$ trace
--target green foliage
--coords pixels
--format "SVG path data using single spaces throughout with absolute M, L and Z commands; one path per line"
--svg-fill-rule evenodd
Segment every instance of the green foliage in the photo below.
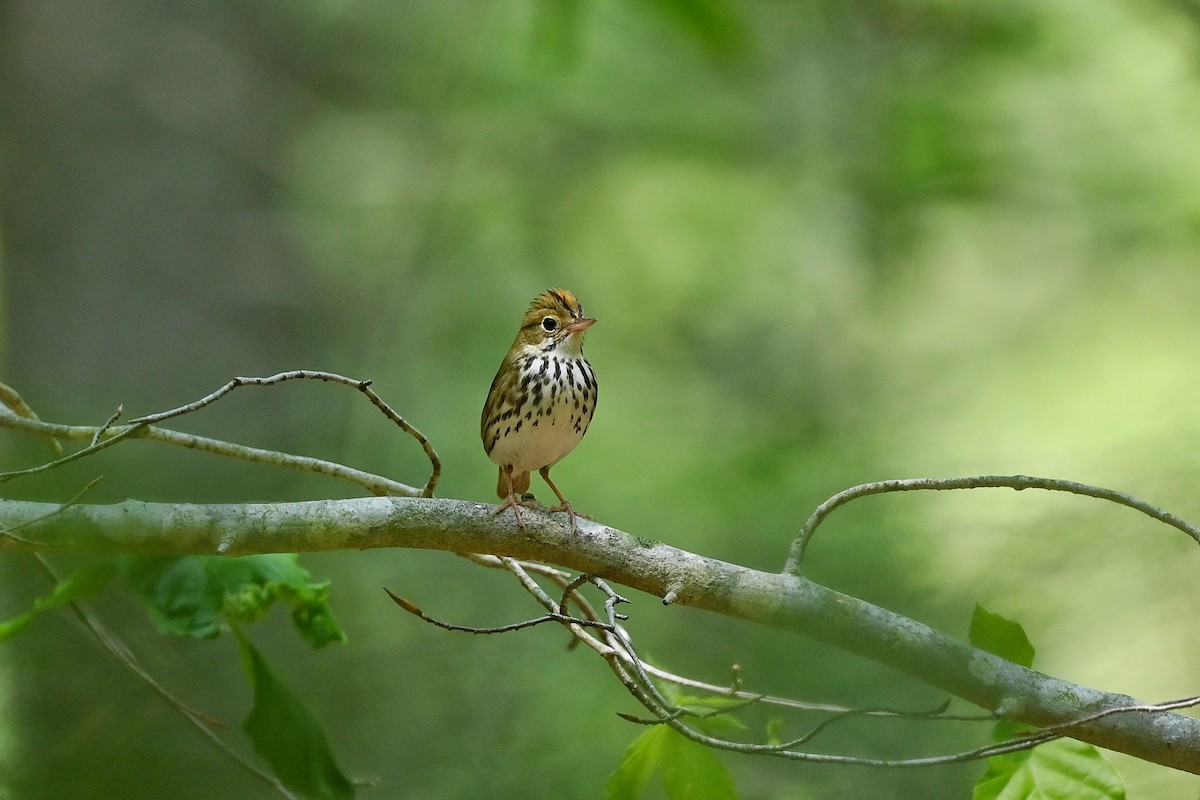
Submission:
M 987 770 L 974 789 L 973 800 L 1122 800 L 1125 796 L 1123 780 L 1093 745 L 1069 739 L 1058 739 L 1025 751 L 1009 753 L 989 758 Z M 1026 667 L 1032 667 L 1034 648 L 1020 624 L 988 611 L 977 603 L 970 626 L 970 644 Z M 1017 727 L 1003 720 L 997 723 L 994 733 L 997 740 L 1011 738 Z
M 291 617 L 300 635 L 315 648 L 346 639 L 327 606 L 328 582 L 314 583 L 294 553 L 233 558 L 188 556 L 175 558 L 147 557 L 120 559 L 121 569 L 130 588 L 143 600 L 155 625 L 164 633 L 208 639 L 217 637 L 225 625 L 232 627 L 241 652 L 243 665 L 254 690 L 254 706 L 242 726 L 252 739 L 256 752 L 266 759 L 283 784 L 307 796 L 330 800 L 353 797 L 354 787 L 336 765 L 319 721 L 296 694 L 285 686 L 241 630 L 241 626 L 259 620 L 277 601 L 291 606 Z
M 606 800 L 636 800 L 642 796 L 652 775 L 661 770 L 663 785 L 671 800 L 721 800 L 737 797 L 729 773 L 711 749 L 690 740 L 666 725 L 653 725 L 636 738 L 627 750 L 620 766 L 607 782 Z
M 1033 750 L 1007 754 L 989 758 L 987 771 L 975 788 L 973 795 L 974 800 L 1123 800 L 1125 792 L 1121 777 L 1092 745 L 1069 739 L 1059 739 L 1037 747 Z
M 155 624 L 162 632 L 198 638 L 213 638 L 219 635 L 223 623 L 251 623 L 262 617 L 275 602 L 291 605 L 293 623 L 302 636 L 314 647 L 345 640 L 345 634 L 337 625 L 327 604 L 328 582 L 312 582 L 307 570 L 300 566 L 296 554 L 273 554 L 238 558 L 210 556 L 162 557 L 142 557 L 121 559 L 121 569 L 129 586 L 145 603 Z
M 325 800 L 343 800 L 354 797 L 354 787 L 333 760 L 322 725 L 297 695 L 283 683 L 243 633 L 240 626 L 260 619 L 276 601 L 290 605 L 296 629 L 314 648 L 346 639 L 327 606 L 328 582 L 314 583 L 294 553 L 235 558 L 219 557 L 133 557 L 109 560 L 80 570 L 59 582 L 48 596 L 36 600 L 30 611 L 0 623 L 0 642 L 21 632 L 40 614 L 101 591 L 120 573 L 132 592 L 143 601 L 154 624 L 163 633 L 209 639 L 217 637 L 225 625 L 232 627 L 254 695 L 254 704 L 243 725 L 258 752 L 286 786 L 309 797 Z
M 49 595 L 36 599 L 32 607 L 29 611 L 5 621 L 0 622 L 0 641 L 6 640 L 20 633 L 39 615 L 79 599 L 99 593 L 110 583 L 116 572 L 111 560 L 79 570 L 58 582 Z
M 241 653 L 244 669 L 253 686 L 254 694 L 253 706 L 242 727 L 253 741 L 256 752 L 269 762 L 275 773 L 286 786 L 309 797 L 332 800 L 342 800 L 355 797 L 354 786 L 335 762 L 322 727 L 317 719 L 297 695 L 283 683 L 241 631 L 235 626 L 234 631 Z
M 658 725 L 648 728 L 633 741 L 627 749 L 619 767 L 609 778 L 606 788 L 606 800 L 635 800 L 641 797 L 650 778 L 661 763 L 663 757 L 664 741 L 670 734 L 678 735 L 666 726 Z
M 730 775 L 713 750 L 683 737 L 673 730 L 669 730 L 670 735 L 665 736 L 661 750 L 661 762 L 663 783 L 669 797 L 675 800 L 725 800 L 737 797 Z
M 971 645 L 1025 667 L 1031 667 L 1035 653 L 1034 648 L 1020 624 L 989 611 L 977 603 L 971 621 L 969 631 L 969 641 Z
M 730 775 L 713 750 L 689 739 L 666 724 L 651 725 L 629 746 L 618 769 L 609 778 L 606 789 L 606 800 L 636 800 L 642 796 L 650 779 L 659 770 L 667 796 L 673 800 L 723 800 L 737 797 Z M 692 725 L 709 735 L 726 735 L 745 729 L 744 725 L 730 714 L 710 712 L 742 705 L 741 701 L 730 698 L 678 696 L 668 689 L 663 692 L 672 703 L 701 715 L 687 720 Z

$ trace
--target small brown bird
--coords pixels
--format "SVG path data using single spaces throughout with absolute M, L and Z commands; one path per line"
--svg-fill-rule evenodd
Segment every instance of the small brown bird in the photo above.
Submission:
M 519 497 L 529 491 L 531 471 L 538 470 L 561 503 L 548 510 L 566 512 L 574 531 L 578 515 L 551 479 L 548 471 L 579 444 L 595 412 L 598 389 L 593 369 L 582 353 L 584 333 L 596 320 L 585 317 L 582 306 L 570 291 L 552 288 L 534 299 L 523 317 L 521 326 L 491 385 L 481 418 L 481 433 L 485 452 L 499 467 L 497 495 L 505 501 L 495 513 L 512 507 L 518 526 L 524 528 L 520 507 L 536 508 L 536 504 Z

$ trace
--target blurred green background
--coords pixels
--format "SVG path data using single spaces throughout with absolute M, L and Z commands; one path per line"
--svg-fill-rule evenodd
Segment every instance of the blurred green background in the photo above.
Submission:
M 588 438 L 554 473 L 575 506 L 620 529 L 756 568 L 778 570 L 805 515 L 826 496 L 855 483 L 886 478 L 1027 472 L 1117 487 L 1197 521 L 1200 260 L 1200 4 L 1194 0 L 783 2 L 712 0 L 476 0 L 155 3 L 145 0 L 0 0 L 0 210 L 4 375 L 46 420 L 99 425 L 122 402 L 129 416 L 179 406 L 238 376 L 312 367 L 364 378 L 431 438 L 446 463 L 440 495 L 492 502 L 495 474 L 478 441 L 478 409 L 527 302 L 548 286 L 570 287 L 599 320 L 586 344 L 603 392 Z M 313 573 L 334 579 L 333 602 L 350 644 L 312 653 L 276 613 L 250 633 L 287 680 L 311 701 L 347 771 L 379 782 L 363 798 L 596 798 L 637 730 L 614 713 L 637 710 L 603 665 L 548 628 L 480 638 L 434 630 L 397 611 L 384 585 L 450 622 L 491 625 L 531 616 L 535 608 L 512 583 L 447 554 L 399 550 L 305 557 Z M 810 576 L 963 637 L 975 601 L 1026 624 L 1044 672 L 1153 701 L 1200 691 L 1195 543 L 1126 510 L 1070 496 L 993 491 L 867 499 L 834 516 L 810 550 Z M 19 798 L 266 798 L 274 795 L 218 755 L 65 614 L 44 619 L 0 651 L 0 796 Z M 928 708 L 943 696 L 909 678 L 806 640 L 635 597 L 630 627 L 645 653 L 675 671 L 720 683 L 740 663 L 747 687 L 815 701 Z M 186 431 L 334 459 L 420 485 L 427 469 L 421 451 L 351 391 L 320 384 L 243 391 L 179 424 Z M 134 442 L 41 479 L 5 484 L 5 496 L 64 500 L 101 473 L 92 500 L 251 501 L 350 496 L 342 484 Z M 237 726 L 250 704 L 233 645 L 159 638 L 134 603 L 112 591 L 92 605 L 172 692 L 233 726 L 227 738 L 249 749 Z M 745 799 L 965 797 L 984 766 L 873 772 L 723 756 Z M 821 746 L 882 757 L 938 753 L 984 742 L 984 727 L 874 722 L 848 727 Z M 1115 757 L 1134 797 L 1196 797 L 1195 778 Z M 4 556 L 0 612 L 16 614 L 48 587 L 27 557 Z M 45 461 L 43 444 L 1 433 L 4 470 Z

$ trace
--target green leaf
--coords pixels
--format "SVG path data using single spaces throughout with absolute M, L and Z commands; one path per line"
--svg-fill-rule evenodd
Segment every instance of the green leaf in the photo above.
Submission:
M 161 632 L 200 638 L 213 638 L 220 634 L 220 606 L 207 580 L 203 557 L 141 557 L 122 560 L 122 568 L 127 586 L 147 604 L 151 619 Z
M 1022 626 L 1018 623 L 988 611 L 977 603 L 970 623 L 969 640 L 972 645 L 1025 667 L 1032 667 L 1035 651 Z
M 1125 796 L 1123 780 L 1093 745 L 1069 739 L 1057 739 L 1029 750 L 989 757 L 987 770 L 976 786 L 973 795 L 974 800 L 1123 800 Z M 970 641 L 972 645 L 1027 667 L 1032 666 L 1035 650 L 1020 624 L 991 613 L 977 603 L 970 627 Z M 996 738 L 1000 740 L 1028 732 L 1025 726 L 1009 720 L 999 720 L 995 729 Z
M 606 800 L 637 800 L 642 797 L 649 780 L 655 771 L 660 771 L 667 796 L 673 800 L 737 800 L 731 776 L 711 749 L 688 739 L 666 725 L 654 725 L 639 735 L 626 751 L 623 761 L 606 785 Z
M 690 740 L 673 730 L 668 729 L 669 736 L 665 737 L 662 757 L 663 783 L 670 800 L 736 800 L 737 795 L 730 775 L 714 751 L 710 748 Z
M 1069 739 L 1058 739 L 1028 751 L 1000 755 L 989 758 L 987 771 L 976 786 L 973 795 L 973 800 L 1125 800 L 1124 784 L 1119 775 L 1092 745 Z
M 637 800 L 642 796 L 649 778 L 660 765 L 662 759 L 663 743 L 666 737 L 675 732 L 664 725 L 654 725 L 649 727 L 633 741 L 626 751 L 619 767 L 609 778 L 606 785 L 605 800 Z
M 251 623 L 262 617 L 275 602 L 291 605 L 293 622 L 303 637 L 316 648 L 345 638 L 328 607 L 328 583 L 314 583 L 294 554 L 273 554 L 235 558 L 215 556 L 145 557 L 123 559 L 122 566 L 127 584 L 148 606 L 152 619 L 161 632 L 200 638 L 213 638 L 219 635 L 223 623 Z
M 299 697 L 281 681 L 238 627 L 234 631 L 241 653 L 243 665 L 253 687 L 254 699 L 253 706 L 242 727 L 251 738 L 257 753 L 265 759 L 285 786 L 306 796 L 323 800 L 348 800 L 356 795 L 354 786 L 336 763 L 320 723 Z
M 116 567 L 112 561 L 106 561 L 78 571 L 58 582 L 49 595 L 35 599 L 33 606 L 29 611 L 8 620 L 0 621 L 0 641 L 6 640 L 21 632 L 41 614 L 60 607 L 78 599 L 99 593 L 110 583 L 116 572 Z

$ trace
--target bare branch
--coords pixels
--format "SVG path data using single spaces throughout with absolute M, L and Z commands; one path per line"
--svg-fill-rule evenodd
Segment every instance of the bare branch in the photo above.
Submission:
M 797 750 L 833 725 L 853 717 L 880 716 L 909 719 L 944 720 L 964 718 L 943 715 L 950 701 L 926 712 L 907 712 L 890 709 L 848 709 L 819 723 L 803 736 L 778 744 L 743 743 L 705 734 L 688 725 L 685 720 L 709 718 L 732 713 L 762 701 L 763 696 L 750 696 L 727 707 L 703 711 L 671 704 L 654 686 L 647 676 L 645 665 L 633 649 L 628 633 L 615 622 L 613 609 L 618 602 L 628 602 L 599 579 L 585 573 L 567 582 L 559 607 L 560 611 L 568 606 L 584 585 L 593 584 L 606 593 L 610 622 L 570 617 L 565 614 L 552 612 L 537 618 L 507 625 L 484 628 L 457 625 L 434 619 L 423 612 L 414 604 L 388 591 L 393 600 L 408 612 L 443 629 L 463 632 L 493 634 L 507 633 L 551 622 L 567 625 L 598 628 L 609 636 L 609 647 L 595 647 L 596 652 L 608 661 L 631 694 L 654 715 L 646 718 L 619 712 L 621 718 L 639 725 L 667 724 L 693 741 L 715 748 L 750 754 L 767 755 L 815 763 L 895 768 L 961 763 L 1032 748 L 1057 738 L 1074 728 L 1107 716 L 1134 713 L 1159 713 L 1200 705 L 1200 696 L 1155 705 L 1135 704 L 1107 709 L 1023 736 L 948 755 L 902 759 L 877 759 L 846 755 L 818 754 Z M 503 559 L 522 583 L 526 583 L 520 563 L 512 559 Z M 550 599 L 537 589 L 533 592 L 544 604 Z M 991 721 L 995 717 L 971 716 L 972 721 Z M 581 639 L 600 644 L 590 635 L 581 635 Z
M 1129 697 L 1088 688 L 1037 673 L 976 649 L 913 620 L 795 576 L 764 573 L 659 544 L 590 521 L 580 521 L 578 534 L 547 514 L 530 513 L 523 531 L 509 519 L 492 515 L 493 506 L 454 500 L 391 497 L 275 504 L 215 505 L 170 505 L 131 501 L 105 506 L 77 505 L 34 523 L 57 505 L 12 501 L 0 502 L 0 526 L 10 529 L 31 521 L 21 532 L 32 544 L 0 536 L 0 551 L 69 546 L 77 550 L 116 553 L 250 553 L 409 547 L 437 549 L 455 553 L 499 553 L 507 557 L 559 564 L 659 596 L 670 586 L 680 587 L 678 603 L 797 632 L 888 665 L 987 709 L 1014 708 L 1011 718 L 1038 727 L 1077 723 L 1078 717 L 1137 704 Z M 1099 717 L 1071 731 L 1072 737 L 1200 774 L 1200 721 L 1165 712 Z M 557 611 L 558 602 L 530 581 L 546 611 Z M 611 643 L 587 644 L 605 650 L 611 665 L 621 660 Z M 622 682 L 639 683 L 636 675 L 625 674 Z M 589 637 L 587 629 L 577 625 L 572 630 Z
M 425 622 L 446 630 L 476 634 L 498 634 L 512 632 L 548 623 L 559 623 L 604 628 L 608 627 L 606 623 L 574 617 L 565 614 L 551 613 L 536 618 L 494 627 L 480 627 L 459 625 L 445 622 L 426 614 L 412 602 L 398 596 L 385 587 L 384 590 L 394 602 L 406 611 Z
M 97 429 L 88 445 L 90 447 L 94 447 L 102 440 L 109 429 L 113 426 L 123 413 L 123 403 L 112 413 L 106 422 Z
M 426 439 L 373 394 L 368 383 L 327 373 L 295 371 L 264 378 L 239 378 L 194 403 L 117 426 L 120 410 L 99 427 L 53 425 L 14 410 L 12 396 L 0 396 L 0 425 L 44 435 L 88 442 L 83 449 L 41 467 L 0 475 L 0 482 L 88 455 L 128 437 L 151 438 L 240 458 L 289 466 L 353 480 L 386 497 L 279 504 L 177 505 L 128 502 L 105 506 L 0 501 L 0 551 L 37 551 L 59 547 L 107 553 L 241 554 L 402 547 L 437 549 L 459 554 L 491 553 L 495 556 L 467 556 L 481 565 L 508 570 L 545 610 L 540 617 L 494 628 L 474 628 L 437 621 L 394 594 L 397 604 L 433 625 L 476 633 L 502 633 L 553 622 L 567 627 L 576 643 L 594 650 L 655 721 L 708 746 L 812 761 L 879 766 L 912 766 L 954 762 L 1031 746 L 1056 735 L 1066 735 L 1200 775 L 1200 721 L 1174 713 L 1179 704 L 1149 705 L 1037 673 L 966 645 L 920 623 L 811 582 L 799 574 L 801 558 L 816 528 L 832 511 L 857 497 L 895 491 L 997 487 L 1067 491 L 1126 505 L 1200 539 L 1200 529 L 1124 493 L 1072 482 L 1022 476 L 889 481 L 852 488 L 825 501 L 795 540 L 785 573 L 769 574 L 694 554 L 582 520 L 575 531 L 545 512 L 530 512 L 524 530 L 483 504 L 430 498 L 440 474 L 440 462 Z M 803 737 L 781 745 L 742 744 L 708 736 L 687 725 L 696 712 L 675 707 L 656 686 L 655 677 L 702 689 L 708 685 L 653 668 L 640 658 L 616 608 L 628 601 L 609 586 L 609 580 L 686 605 L 801 633 L 890 666 L 1004 717 L 1044 729 L 1027 738 L 955 755 L 893 761 L 810 754 L 795 749 L 841 719 L 825 720 Z M 339 382 L 362 391 L 390 419 L 421 442 L 431 462 L 431 476 L 422 490 L 338 465 L 168 431 L 151 424 L 203 408 L 242 385 L 265 386 L 300 378 Z M 844 718 L 863 715 L 914 716 L 885 709 L 841 709 L 743 692 L 736 671 L 730 686 L 714 688 L 720 696 L 801 709 L 834 711 Z M 589 583 L 605 596 L 600 612 L 582 592 Z M 560 564 L 580 572 L 577 576 L 532 561 Z M 554 583 L 560 595 L 555 599 L 537 581 Z
M 891 480 L 862 484 L 842 491 L 826 500 L 810 515 L 801 532 L 793 543 L 784 570 L 786 574 L 799 575 L 805 552 L 818 526 L 837 508 L 861 497 L 894 492 L 929 490 L 955 490 L 985 488 L 1035 489 L 1065 492 L 1104 500 L 1128 507 L 1178 529 L 1200 544 L 1200 528 L 1179 517 L 1123 492 L 1066 480 L 1020 475 L 1007 476 L 978 476 L 940 479 L 932 478 Z
M 128 424 L 134 426 L 150 425 L 200 410 L 236 389 L 245 386 L 272 386 L 286 381 L 300 379 L 317 380 L 349 386 L 361 392 L 390 420 L 420 443 L 431 463 L 431 475 L 421 493 L 422 497 L 432 497 L 441 472 L 440 460 L 427 438 L 386 403 L 370 388 L 372 381 L 349 378 L 335 373 L 312 370 L 291 370 L 267 377 L 236 377 L 220 388 L 206 396 L 177 408 L 136 418 Z
M 15 390 L 3 383 L 0 383 L 0 403 L 18 417 L 36 422 L 40 418 Z M 61 455 L 63 451 L 61 444 L 53 436 L 49 436 L 45 439 L 55 454 Z
M 134 420 L 122 426 L 113 426 L 120 409 L 101 426 L 72 426 L 48 423 L 16 413 L 0 404 L 0 426 L 44 436 L 90 442 L 87 446 L 66 456 L 32 468 L 0 473 L 0 483 L 54 469 L 65 464 L 94 454 L 127 438 L 138 438 L 186 447 L 217 455 L 258 463 L 306 471 L 353 482 L 376 495 L 430 496 L 440 473 L 440 462 L 427 439 L 397 415 L 363 382 L 337 376 L 324 378 L 331 373 L 303 373 L 317 379 L 334 381 L 358 388 L 392 420 L 419 439 L 431 459 L 432 471 L 426 486 L 422 489 L 326 460 L 278 452 L 170 430 L 150 424 L 151 420 L 171 418 L 202 408 L 228 393 L 238 385 L 266 385 L 277 377 L 258 379 L 237 379 L 216 392 L 185 406 Z M 286 379 L 299 376 L 294 373 L 282 373 Z

